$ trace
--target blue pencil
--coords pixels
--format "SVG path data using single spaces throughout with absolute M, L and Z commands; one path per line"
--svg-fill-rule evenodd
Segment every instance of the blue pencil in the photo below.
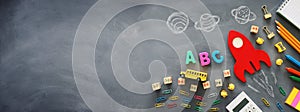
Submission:
M 297 66 L 300 67 L 300 62 L 294 58 L 290 55 L 288 55 L 286 54 L 285 56 L 287 60 L 288 60 Z

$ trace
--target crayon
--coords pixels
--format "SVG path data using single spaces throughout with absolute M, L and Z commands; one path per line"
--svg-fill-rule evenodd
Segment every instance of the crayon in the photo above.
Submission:
M 292 79 L 293 81 L 300 82 L 300 78 L 296 76 L 289 76 L 291 80 Z
M 300 72 L 292 68 L 288 67 L 284 68 L 290 73 L 299 77 L 300 77 Z
M 297 66 L 300 67 L 300 62 L 294 58 L 290 55 L 288 55 L 286 54 L 285 56 L 287 60 L 288 60 Z

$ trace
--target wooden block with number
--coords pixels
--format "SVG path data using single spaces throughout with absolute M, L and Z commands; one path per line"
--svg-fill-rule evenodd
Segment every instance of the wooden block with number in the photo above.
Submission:
M 222 81 L 222 79 L 216 79 L 215 82 L 216 87 L 222 87 L 223 86 Z
M 210 83 L 211 82 L 207 81 L 203 83 L 202 82 L 203 88 L 204 89 L 206 89 L 210 88 Z
M 223 73 L 224 77 L 227 78 L 225 77 L 230 77 L 231 76 L 229 68 L 228 70 L 224 70 Z
M 164 77 L 164 84 L 171 84 L 172 82 L 172 77 L 170 76 L 168 77 Z
M 197 85 L 191 84 L 190 89 L 191 92 L 196 92 L 197 90 Z
M 152 90 L 155 91 L 161 89 L 161 85 L 160 82 L 155 82 L 157 83 L 153 83 L 152 86 Z
M 179 79 L 178 77 L 178 85 L 185 85 L 185 79 L 180 77 Z
M 259 27 L 255 25 L 251 25 L 251 27 L 250 32 L 256 34 L 258 33 L 259 29 Z

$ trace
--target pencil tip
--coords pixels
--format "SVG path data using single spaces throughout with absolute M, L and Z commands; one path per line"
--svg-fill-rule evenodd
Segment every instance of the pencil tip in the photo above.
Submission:
M 276 25 L 277 29 L 281 29 L 279 28 L 281 27 L 277 26 Z
M 276 21 L 275 19 L 275 23 L 278 23 L 277 19 Z

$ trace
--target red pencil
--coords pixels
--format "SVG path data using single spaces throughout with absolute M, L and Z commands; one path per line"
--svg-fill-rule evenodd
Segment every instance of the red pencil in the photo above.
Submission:
M 300 72 L 292 68 L 288 67 L 286 67 L 286 69 L 288 72 L 297 76 L 300 77 Z

